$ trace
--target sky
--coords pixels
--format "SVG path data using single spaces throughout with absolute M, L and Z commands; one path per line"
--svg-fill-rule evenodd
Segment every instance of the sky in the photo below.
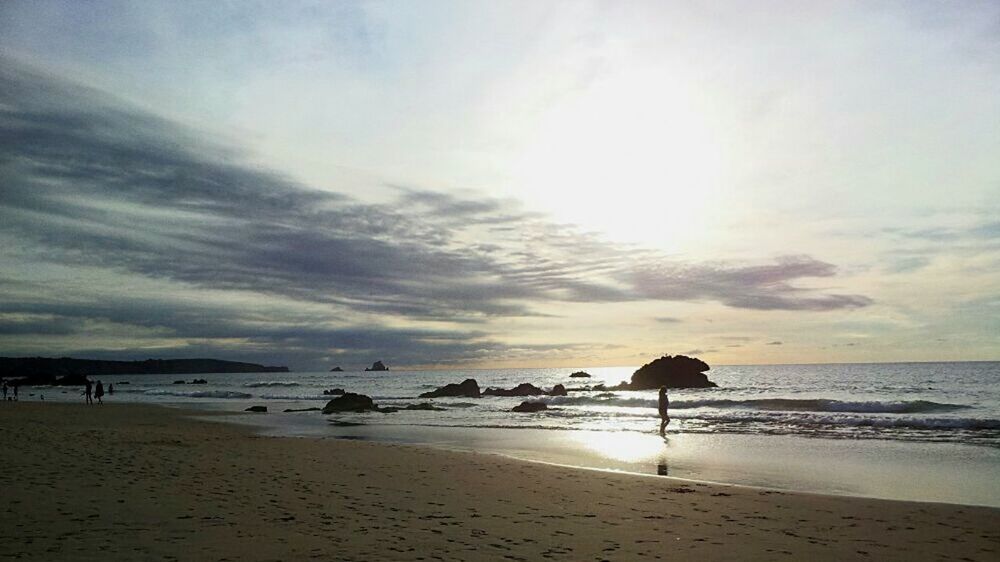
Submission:
M 287 365 L 297 370 L 362 367 L 380 359 L 395 368 L 640 365 L 665 353 L 696 355 L 711 364 L 1000 360 L 1000 5 L 995 2 L 722 2 L 703 5 L 675 2 L 65 2 L 9 0 L 0 4 L 0 354 L 134 359 L 208 357 Z

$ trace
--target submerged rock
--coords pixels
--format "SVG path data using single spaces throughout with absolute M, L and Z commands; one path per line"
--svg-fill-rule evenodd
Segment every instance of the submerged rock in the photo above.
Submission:
M 336 366 L 331 369 L 330 368 L 330 372 L 342 372 L 343 370 L 340 366 Z
M 333 389 L 324 390 L 323 393 L 325 395 L 330 395 L 339 396 L 345 394 L 345 389 L 335 388 Z
M 379 412 L 386 413 L 393 413 L 402 410 L 412 410 L 435 411 L 445 411 L 445 408 L 437 407 L 430 403 L 426 403 L 413 404 L 409 404 L 404 407 L 383 407 L 377 408 Z
M 704 372 L 710 369 L 709 365 L 699 359 L 681 355 L 672 356 L 666 355 L 643 366 L 632 375 L 630 383 L 624 383 L 611 389 L 626 390 L 643 390 L 656 389 L 662 386 L 669 388 L 707 388 L 718 387 L 715 383 L 709 380 Z
M 289 408 L 283 410 L 284 413 L 301 412 L 318 411 L 322 410 L 321 409 L 317 407 L 312 407 L 308 408 L 294 409 Z
M 245 412 L 266 413 L 268 410 L 266 406 L 252 406 L 250 407 L 249 407 L 244 410 Z
M 537 402 L 532 402 L 526 401 L 512 408 L 511 412 L 528 413 L 532 413 L 547 410 L 547 406 L 545 403 Z
M 328 414 L 336 412 L 360 412 L 376 410 L 376 407 L 369 396 L 352 393 L 347 393 L 328 402 L 322 410 L 322 414 Z
M 203 379 L 193 379 L 190 384 L 207 384 L 208 382 L 207 380 Z
M 458 384 L 454 383 L 448 384 L 433 391 L 426 392 L 419 395 L 420 398 L 455 397 L 464 397 L 479 398 L 481 394 L 479 386 L 475 379 L 467 379 Z
M 377 361 L 373 363 L 372 367 L 364 369 L 368 372 L 388 371 L 390 369 L 384 365 L 382 361 Z
M 591 376 L 590 374 L 583 371 L 578 371 L 568 375 L 572 378 L 590 378 Z

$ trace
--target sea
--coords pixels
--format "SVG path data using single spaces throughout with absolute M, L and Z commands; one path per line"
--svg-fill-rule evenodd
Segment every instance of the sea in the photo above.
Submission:
M 656 391 L 600 391 L 591 388 L 600 384 L 611 386 L 628 379 L 638 366 L 525 369 L 472 369 L 370 372 L 292 372 L 288 373 L 106 376 L 100 379 L 116 389 L 108 401 L 150 403 L 216 411 L 205 419 L 252 425 L 265 435 L 378 441 L 440 447 L 579 467 L 767 488 L 895 499 L 1000 506 L 1000 362 L 943 362 L 931 363 L 828 364 L 716 366 L 707 373 L 719 388 L 670 390 L 670 423 L 666 437 L 660 437 Z M 570 389 L 569 396 L 453 398 L 421 399 L 418 394 L 472 377 L 482 387 L 510 388 L 525 382 L 547 389 L 559 383 Z M 283 410 L 323 407 L 332 388 L 369 395 L 382 407 L 430 402 L 444 410 L 353 413 L 326 416 L 317 411 L 287 412 Z M 33 388 L 28 399 L 82 400 L 76 389 L 47 389 Z M 511 408 L 525 400 L 546 402 L 548 410 L 529 414 L 511 412 Z M 267 405 L 267 414 L 242 414 L 245 407 Z M 175 384 L 196 378 L 207 379 L 207 384 Z M 591 378 L 570 378 L 574 371 L 586 371 Z

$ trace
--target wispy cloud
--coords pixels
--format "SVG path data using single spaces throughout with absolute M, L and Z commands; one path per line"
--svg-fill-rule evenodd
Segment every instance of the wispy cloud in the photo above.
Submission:
M 336 192 L 313 190 L 281 174 L 246 163 L 238 152 L 157 116 L 131 109 L 97 91 L 40 74 L 7 60 L 0 71 L 0 161 L 4 187 L 0 207 L 0 236 L 18 245 L 3 251 L 33 262 L 104 271 L 110 279 L 131 275 L 179 285 L 187 290 L 230 291 L 315 305 L 326 317 L 302 319 L 288 313 L 263 323 L 249 320 L 236 305 L 207 302 L 188 308 L 168 299 L 142 299 L 125 305 L 82 299 L 78 295 L 5 293 L 0 304 L 8 316 L 0 320 L 0 334 L 68 334 L 82 329 L 85 319 L 161 328 L 176 337 L 204 342 L 239 339 L 249 353 L 269 349 L 296 350 L 311 361 L 339 353 L 365 354 L 392 349 L 398 361 L 417 363 L 474 360 L 493 354 L 547 353 L 567 346 L 518 346 L 503 344 L 485 327 L 468 330 L 457 325 L 483 325 L 493 318 L 538 316 L 544 303 L 605 303 L 650 300 L 673 301 L 716 301 L 730 307 L 763 310 L 818 311 L 863 307 L 873 302 L 866 296 L 809 290 L 795 285 L 802 279 L 835 277 L 836 266 L 808 256 L 786 256 L 765 264 L 683 263 L 644 249 L 607 242 L 598 236 L 526 211 L 511 201 L 396 186 L 398 197 L 390 203 L 370 204 Z M 399 322 L 447 323 L 428 329 L 392 327 Z M 345 326 L 338 314 L 363 315 L 368 323 Z M 25 272 L 9 270 L 9 283 Z

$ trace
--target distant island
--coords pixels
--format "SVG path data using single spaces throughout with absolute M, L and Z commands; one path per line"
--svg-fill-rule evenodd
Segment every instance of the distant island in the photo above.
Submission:
M 340 366 L 336 366 L 331 369 L 330 368 L 330 372 L 343 372 L 343 370 Z
M 366 368 L 365 370 L 366 372 L 389 371 L 388 367 L 384 365 L 382 361 L 377 361 L 373 363 L 372 368 Z
M 266 366 L 258 364 L 201 358 L 191 359 L 150 359 L 142 361 L 119 361 L 64 358 L 24 357 L 0 357 L 0 377 L 6 378 L 17 377 L 25 377 L 43 385 L 45 381 L 67 376 L 76 377 L 91 375 L 195 374 L 208 373 L 248 373 L 289 372 L 286 366 Z

